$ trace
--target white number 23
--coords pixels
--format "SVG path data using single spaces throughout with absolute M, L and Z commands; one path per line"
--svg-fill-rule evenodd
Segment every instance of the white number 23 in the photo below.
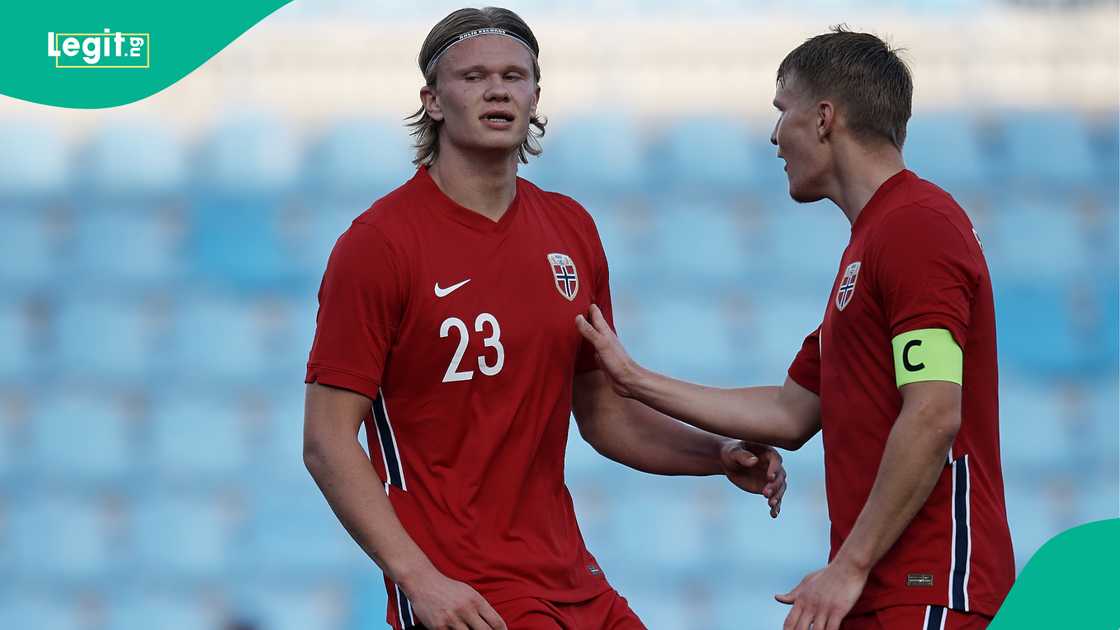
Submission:
M 479 369 L 485 376 L 496 376 L 503 368 L 505 355 L 504 348 L 500 341 L 501 332 L 499 323 L 491 313 L 480 313 L 474 321 L 474 330 L 478 333 L 485 333 L 486 324 L 489 324 L 489 335 L 483 339 L 484 346 L 495 349 L 496 357 L 493 364 L 488 363 L 485 356 L 478 356 L 477 361 Z M 440 329 L 440 338 L 447 338 L 452 328 L 459 332 L 459 343 L 443 378 L 443 383 L 470 380 L 475 375 L 473 370 L 460 371 L 459 367 L 469 343 L 469 334 L 466 322 L 456 317 L 449 317 L 442 322 Z

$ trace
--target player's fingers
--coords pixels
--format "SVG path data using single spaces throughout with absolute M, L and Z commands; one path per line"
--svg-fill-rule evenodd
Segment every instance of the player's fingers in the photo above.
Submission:
M 745 467 L 750 467 L 755 465 L 758 461 L 758 457 L 750 451 L 742 447 L 737 447 L 732 453 L 734 460 L 739 464 Z
M 774 596 L 777 601 L 784 604 L 791 605 L 796 604 L 796 597 L 798 589 L 797 587 L 789 592 L 784 594 L 777 594 Z
M 485 628 L 491 628 L 494 630 L 508 630 L 504 621 L 492 606 L 485 600 L 482 601 L 478 609 L 479 616 L 488 624 Z
M 600 309 L 597 305 L 593 304 L 590 307 L 591 322 L 599 332 L 606 334 L 610 329 L 610 328 L 604 317 Z
M 599 334 L 596 330 L 587 320 L 582 314 L 576 315 L 576 326 L 583 336 L 597 345 Z
M 803 607 L 799 605 L 794 605 L 793 609 L 788 614 L 783 625 L 783 630 L 795 630 L 803 614 Z
M 839 630 L 841 624 L 844 616 L 834 611 L 833 613 L 829 615 L 826 623 L 820 626 L 821 630 Z

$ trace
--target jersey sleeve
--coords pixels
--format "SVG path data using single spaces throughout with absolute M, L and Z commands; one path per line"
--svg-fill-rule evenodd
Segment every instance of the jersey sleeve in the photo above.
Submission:
M 355 222 L 337 241 L 330 256 L 318 295 L 319 304 L 315 335 L 307 367 L 305 383 L 317 382 L 354 391 L 372 399 L 376 398 L 388 354 L 399 329 L 403 308 L 402 287 L 407 285 L 400 275 L 400 263 L 393 254 L 386 238 L 374 226 Z
M 821 361 L 820 348 L 820 327 L 804 338 L 802 346 L 795 357 L 788 371 L 789 377 L 803 387 L 819 396 L 820 392 L 820 365 Z
M 869 250 L 871 269 L 892 338 L 919 329 L 947 329 L 961 349 L 965 347 L 973 301 L 979 282 L 980 272 L 978 255 L 959 229 L 942 213 L 926 207 L 910 207 L 898 209 L 884 219 Z
M 609 282 L 609 271 L 606 256 L 598 232 L 590 215 L 586 215 L 594 265 L 591 303 L 599 307 L 612 330 L 616 330 L 613 318 L 613 312 Z M 593 345 L 585 339 L 581 343 L 577 359 L 575 373 L 581 373 L 593 370 L 599 367 L 595 359 L 595 353 Z

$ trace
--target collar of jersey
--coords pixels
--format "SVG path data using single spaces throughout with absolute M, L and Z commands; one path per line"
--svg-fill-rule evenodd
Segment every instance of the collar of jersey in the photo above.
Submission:
M 421 185 L 425 187 L 431 194 L 439 211 L 450 219 L 470 228 L 484 232 L 503 232 L 508 229 L 521 204 L 521 181 L 518 177 L 516 194 L 510 205 L 499 220 L 495 221 L 475 211 L 460 205 L 444 193 L 431 177 L 426 166 L 420 166 L 416 177 Z
M 874 219 L 882 210 L 891 206 L 887 201 L 889 197 L 889 193 L 904 182 L 909 181 L 917 177 L 913 172 L 907 169 L 903 169 L 882 183 L 861 211 L 852 227 L 853 233 L 873 223 Z

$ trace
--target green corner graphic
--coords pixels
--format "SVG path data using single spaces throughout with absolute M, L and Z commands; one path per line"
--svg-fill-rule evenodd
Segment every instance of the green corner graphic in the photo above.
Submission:
M 291 0 L 243 0 L 236 2 L 199 1 L 188 3 L 164 3 L 130 0 L 101 3 L 62 0 L 48 3 L 24 3 L 5 7 L 6 27 L 0 50 L 6 62 L 4 72 L 0 74 L 0 94 L 36 103 L 69 108 L 106 108 L 135 102 L 167 88 L 202 65 L 247 30 Z
M 1120 519 L 1111 519 L 1082 525 L 1060 534 L 1043 545 L 1024 568 L 991 625 L 989 630 L 1066 630 L 1117 630 L 1120 626 L 1120 585 L 1115 574 L 1120 565 Z

